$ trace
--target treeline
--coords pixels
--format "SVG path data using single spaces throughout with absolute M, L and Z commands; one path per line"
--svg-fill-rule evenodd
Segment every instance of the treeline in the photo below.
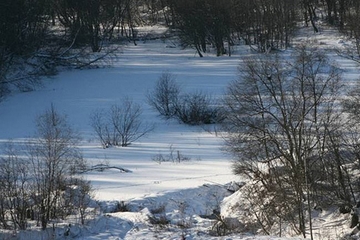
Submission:
M 0 2 L 0 100 L 15 88 L 24 91 L 32 90 L 39 82 L 39 76 L 55 74 L 58 66 L 68 66 L 80 68 L 93 63 L 114 51 L 108 48 L 104 51 L 104 45 L 119 37 L 135 38 L 135 26 L 141 25 L 143 20 L 140 16 L 142 12 L 152 8 L 147 1 L 121 0 L 15 0 L 5 0 Z
M 209 46 L 215 48 L 217 56 L 225 54 L 231 55 L 231 46 L 236 42 L 242 41 L 246 44 L 252 44 L 257 45 L 259 51 L 265 51 L 270 47 L 280 48 L 284 47 L 290 43 L 290 37 L 295 28 L 298 18 L 298 14 L 296 1 L 286 1 L 282 0 L 270 1 L 250 1 L 246 0 L 240 1 L 235 0 L 231 1 L 217 1 L 213 0 L 207 1 L 200 0 L 192 1 L 173 1 L 169 0 L 170 5 L 173 10 L 173 23 L 178 31 L 183 45 L 195 47 L 200 57 L 206 51 Z
M 3 50 L 12 52 L 18 54 L 23 54 L 48 44 L 52 41 L 65 41 L 74 42 L 78 46 L 85 44 L 89 44 L 94 52 L 101 51 L 101 40 L 110 40 L 113 36 L 115 27 L 121 30 L 121 34 L 126 35 L 125 30 L 127 28 L 131 30 L 135 25 L 139 25 L 139 6 L 146 5 L 145 1 L 141 1 L 125 0 L 78 0 L 74 1 L 64 0 L 6 0 L 1 3 L 0 10 L 1 21 L 0 30 L 0 42 Z
M 200 56 L 211 49 L 215 49 L 217 56 L 225 54 L 231 55 L 231 46 L 239 43 L 252 45 L 257 51 L 263 52 L 273 49 L 285 48 L 290 44 L 293 33 L 296 29 L 297 24 L 302 22 L 313 27 L 315 31 L 319 31 L 315 20 L 321 17 L 355 39 L 358 51 L 360 53 L 360 29 L 357 22 L 360 15 L 360 2 L 355 0 L 205 0 L 73 0 L 5 0 L 0 2 L 0 99 L 13 89 L 31 90 L 36 83 L 39 75 L 53 74 L 59 65 L 74 65 L 78 67 L 86 66 L 95 60 L 89 56 L 90 52 L 109 52 L 108 48 L 104 51 L 104 47 L 121 37 L 133 41 L 137 40 L 137 27 L 142 25 L 165 24 L 179 36 L 182 46 L 195 48 Z M 75 54 L 74 49 L 78 50 Z
M 325 18 L 331 24 L 337 25 L 341 29 L 356 37 L 357 24 L 355 20 L 359 18 L 360 5 L 359 1 L 353 0 L 233 0 L 226 1 L 204 0 L 186 0 L 182 1 L 168 0 L 62 0 L 6 0 L 0 3 L 0 45 L 2 51 L 18 54 L 25 54 L 48 44 L 52 41 L 64 39 L 77 45 L 89 44 L 94 52 L 101 51 L 103 41 L 114 39 L 114 35 L 120 36 L 136 37 L 136 27 L 145 24 L 163 23 L 177 30 L 184 43 L 192 46 L 201 51 L 206 50 L 206 44 L 211 43 L 217 48 L 218 55 L 225 54 L 224 42 L 232 43 L 235 38 L 241 38 L 248 44 L 258 44 L 262 52 L 268 47 L 283 47 L 290 43 L 291 35 L 298 21 L 312 22 L 316 32 L 317 30 L 314 20 L 320 17 Z
M 186 1 L 166 0 L 169 7 L 173 26 L 178 30 L 183 46 L 192 46 L 197 50 L 200 56 L 202 56 L 202 52 L 206 52 L 209 44 L 216 49 L 216 55 L 231 54 L 231 45 L 241 40 L 245 44 L 250 44 L 255 46 L 258 51 L 263 52 L 273 49 L 286 48 L 291 42 L 291 38 L 299 23 L 303 23 L 307 26 L 312 26 L 315 32 L 319 31 L 316 20 L 320 18 L 325 20 L 330 24 L 336 26 L 343 32 L 356 39 L 357 45 L 359 45 L 359 27 L 357 20 L 360 16 L 360 2 L 355 0 L 244 0 L 231 0 L 227 1 L 205 0 Z

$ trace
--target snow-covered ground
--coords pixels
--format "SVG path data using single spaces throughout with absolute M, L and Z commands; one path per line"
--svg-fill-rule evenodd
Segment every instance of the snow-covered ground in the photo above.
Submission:
M 214 95 L 221 95 L 227 83 L 235 77 L 239 59 L 235 57 L 216 58 L 212 56 L 201 59 L 196 56 L 194 51 L 169 48 L 159 40 L 152 42 L 138 42 L 137 46 L 130 44 L 124 48 L 122 53 L 114 61 L 112 67 L 88 70 L 62 72 L 57 76 L 51 79 L 45 79 L 44 87 L 36 91 L 18 94 L 8 98 L 0 105 L 1 126 L 0 127 L 1 141 L 13 140 L 18 141 L 34 134 L 34 121 L 35 117 L 53 104 L 59 112 L 66 114 L 71 125 L 80 132 L 83 139 L 81 146 L 84 156 L 90 164 L 104 163 L 129 169 L 133 173 L 122 173 L 115 171 L 88 174 L 88 178 L 92 181 L 97 193 L 97 200 L 122 200 L 127 201 L 134 198 L 162 192 L 200 186 L 205 183 L 223 184 L 235 179 L 231 172 L 229 157 L 221 152 L 222 140 L 214 135 L 207 132 L 201 127 L 190 127 L 175 121 L 165 121 L 147 104 L 146 93 L 154 88 L 155 83 L 164 71 L 168 71 L 176 75 L 178 81 L 185 92 L 200 91 Z M 125 148 L 115 148 L 103 149 L 90 125 L 90 114 L 99 109 L 107 110 L 114 104 L 121 104 L 123 97 L 130 97 L 135 103 L 139 103 L 143 110 L 142 118 L 147 122 L 156 124 L 153 132 L 136 142 Z M 167 163 L 159 164 L 151 159 L 158 154 L 169 155 L 170 151 L 179 152 L 192 160 L 180 163 Z
M 214 224 L 213 220 L 209 219 L 214 211 L 220 211 L 220 206 L 224 207 L 221 211 L 222 215 L 235 216 L 230 207 L 237 201 L 230 193 L 234 186 L 230 183 L 243 181 L 231 173 L 231 158 L 221 150 L 223 142 L 220 137 L 198 126 L 188 126 L 173 120 L 169 121 L 163 119 L 147 104 L 146 93 L 153 88 L 160 75 L 165 71 L 175 74 L 185 92 L 201 91 L 216 96 L 222 95 L 228 82 L 236 78 L 237 68 L 243 55 L 255 54 L 246 46 L 235 47 L 232 57 L 215 57 L 212 53 L 200 59 L 193 49 L 182 50 L 169 40 L 153 40 L 123 47 L 116 58 L 112 59 L 112 67 L 83 70 L 64 71 L 52 78 L 44 79 L 44 86 L 33 92 L 14 94 L 0 104 L 0 143 L 5 143 L 10 139 L 14 142 L 20 142 L 34 134 L 34 119 L 52 104 L 62 113 L 66 114 L 70 123 L 82 136 L 81 148 L 89 166 L 102 163 L 131 170 L 127 174 L 114 169 L 87 173 L 86 177 L 92 182 L 95 190 L 95 198 L 109 209 L 117 202 L 123 201 L 132 212 L 107 213 L 92 220 L 84 228 L 74 223 L 70 229 L 70 236 L 64 237 L 65 225 L 59 225 L 55 239 L 249 239 L 286 239 L 277 237 L 262 236 L 254 236 L 250 234 L 222 237 L 209 237 L 209 232 Z M 145 137 L 125 148 L 102 148 L 90 125 L 90 114 L 98 109 L 107 109 L 114 104 L 120 104 L 125 96 L 142 105 L 144 122 L 155 123 L 155 130 Z M 347 226 L 348 216 L 338 216 L 324 212 L 315 218 L 316 239 L 333 239 L 351 231 Z M 310 31 L 296 41 L 309 41 L 323 48 L 331 49 L 344 46 L 344 39 L 325 29 L 316 35 Z M 351 60 L 339 58 L 332 54 L 344 71 L 344 77 L 352 81 L 358 78 L 358 65 Z M 152 160 L 158 154 L 168 155 L 172 151 L 179 152 L 191 160 L 180 162 L 165 162 L 160 164 Z M 171 225 L 152 224 L 147 216 L 152 215 L 158 220 L 162 217 L 170 220 Z M 22 239 L 40 239 L 40 232 L 35 231 L 22 233 Z M 49 239 L 52 233 L 48 233 Z M 47 239 L 45 235 L 41 237 Z

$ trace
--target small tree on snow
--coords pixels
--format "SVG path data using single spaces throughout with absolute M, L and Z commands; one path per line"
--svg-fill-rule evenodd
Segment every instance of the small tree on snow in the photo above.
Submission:
M 176 81 L 176 76 L 168 72 L 164 72 L 159 78 L 153 91 L 149 92 L 147 95 L 149 105 L 159 112 L 162 117 L 163 115 L 166 119 L 173 117 L 176 113 L 176 106 L 179 100 L 180 88 L 179 84 Z
M 85 166 L 84 160 L 77 146 L 79 141 L 79 137 L 70 126 L 63 115 L 59 114 L 52 105 L 51 108 L 45 112 L 36 119 L 37 135 L 35 139 L 29 144 L 28 148 L 30 161 L 29 168 L 32 175 L 32 180 L 31 184 L 34 195 L 33 201 L 43 229 L 47 227 L 48 222 L 52 219 L 59 217 L 63 211 L 69 207 L 63 199 L 63 192 L 74 177 L 77 171 Z
M 115 142 L 116 144 L 116 135 L 113 130 L 110 133 L 110 127 L 111 125 L 108 120 L 107 113 L 102 109 L 100 109 L 93 112 L 90 117 L 90 124 L 91 126 L 94 130 L 101 143 L 104 147 L 107 147 Z
M 122 101 L 122 105 L 113 105 L 108 112 L 105 112 L 105 118 L 103 114 L 103 110 L 99 110 L 94 112 L 91 117 L 91 125 L 95 131 L 100 141 L 104 147 L 111 145 L 116 146 L 120 146 L 125 147 L 152 131 L 155 127 L 153 125 L 144 123 L 141 119 L 142 110 L 139 104 L 135 104 L 132 100 L 126 98 Z
M 153 126 L 144 124 L 141 120 L 142 109 L 139 104 L 134 104 L 130 99 L 125 99 L 121 106 L 113 105 L 110 111 L 111 115 L 111 120 L 114 130 L 119 138 L 120 140 L 120 145 L 123 147 L 130 145 L 133 142 L 137 140 L 148 133 L 153 130 Z

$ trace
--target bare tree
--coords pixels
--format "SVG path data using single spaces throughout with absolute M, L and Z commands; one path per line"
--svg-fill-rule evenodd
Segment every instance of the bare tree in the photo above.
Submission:
M 167 119 L 173 117 L 176 112 L 176 106 L 179 99 L 180 90 L 180 86 L 176 81 L 176 76 L 168 72 L 164 72 L 159 78 L 154 89 L 147 94 L 148 103 L 156 110 L 163 116 Z
M 314 204 L 313 187 L 318 186 L 317 181 L 321 181 L 318 174 L 321 168 L 330 169 L 329 165 L 341 167 L 344 163 L 330 160 L 326 157 L 336 152 L 334 147 L 330 148 L 330 133 L 334 133 L 341 122 L 341 117 L 333 110 L 339 107 L 337 103 L 340 86 L 340 78 L 339 71 L 327 59 L 324 54 L 315 49 L 309 49 L 304 45 L 295 50 L 295 62 L 287 62 L 277 56 L 275 58 L 270 56 L 264 60 L 250 59 L 245 62 L 244 67 L 240 68 L 240 78 L 229 85 L 224 102 L 227 110 L 226 115 L 225 128 L 227 132 L 227 150 L 236 157 L 233 167 L 234 173 L 245 175 L 261 183 L 263 188 L 268 192 L 267 201 L 271 201 L 271 192 L 276 191 L 282 196 L 283 202 L 272 202 L 274 209 L 284 204 L 281 208 L 285 210 L 279 218 L 285 219 L 291 213 L 297 214 L 294 229 L 305 236 L 305 225 L 309 222 L 311 230 L 311 205 Z M 335 174 L 333 179 L 337 182 L 342 181 L 340 174 Z M 276 216 L 267 215 L 268 219 Z M 305 219 L 308 212 L 309 220 Z M 331 187 L 332 191 L 338 191 Z
M 144 136 L 150 132 L 154 129 L 154 125 L 146 122 L 142 121 L 142 110 L 139 104 L 134 103 L 133 101 L 128 98 L 124 98 L 121 105 L 113 105 L 108 112 L 105 112 L 105 118 L 102 110 L 98 110 L 94 112 L 91 116 L 91 125 L 95 131 L 100 141 L 104 147 L 113 146 L 120 146 L 125 147 L 129 145 L 133 142 Z
M 27 212 L 31 205 L 31 190 L 29 182 L 31 175 L 29 171 L 27 160 L 19 157 L 18 154 L 19 150 L 15 148 L 12 143 L 8 143 L 6 147 L 5 146 L 4 157 L 0 157 L 0 190 L 1 194 L 0 207 L 0 220 L 4 228 L 8 228 L 8 220 L 11 222 L 14 230 L 18 229 L 23 230 L 27 228 Z
M 106 112 L 102 109 L 100 109 L 93 112 L 90 117 L 90 123 L 92 128 L 93 128 L 103 147 L 106 148 L 115 143 L 117 143 L 116 137 L 116 133 L 112 130 L 111 126 L 108 121 L 108 117 Z
M 44 230 L 47 226 L 49 220 L 57 218 L 59 212 L 63 211 L 66 206 L 63 205 L 64 201 L 61 201 L 64 190 L 79 169 L 84 167 L 84 160 L 77 146 L 80 139 L 78 135 L 70 126 L 63 115 L 59 114 L 52 104 L 51 108 L 38 117 L 36 121 L 37 137 L 29 143 L 29 147 L 30 169 L 33 181 L 32 186 L 35 193 L 34 199 L 34 207 Z
M 150 132 L 154 129 L 154 126 L 146 123 L 141 120 L 142 109 L 141 109 L 140 105 L 136 104 L 131 100 L 126 98 L 122 102 L 121 106 L 114 105 L 111 109 L 111 119 L 112 125 L 114 129 L 118 135 L 120 140 L 120 146 L 125 147 L 129 145 L 133 142 L 137 140 Z

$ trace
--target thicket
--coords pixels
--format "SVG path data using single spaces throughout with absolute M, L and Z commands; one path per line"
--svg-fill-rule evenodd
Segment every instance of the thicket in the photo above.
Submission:
M 105 149 L 111 146 L 119 146 L 124 147 L 128 146 L 135 141 L 149 133 L 154 129 L 154 125 L 146 122 L 142 120 L 142 109 L 139 104 L 134 103 L 133 101 L 128 98 L 124 98 L 120 105 L 116 105 L 111 106 L 109 110 L 105 111 L 104 109 L 95 110 L 90 117 L 90 123 L 102 145 Z

